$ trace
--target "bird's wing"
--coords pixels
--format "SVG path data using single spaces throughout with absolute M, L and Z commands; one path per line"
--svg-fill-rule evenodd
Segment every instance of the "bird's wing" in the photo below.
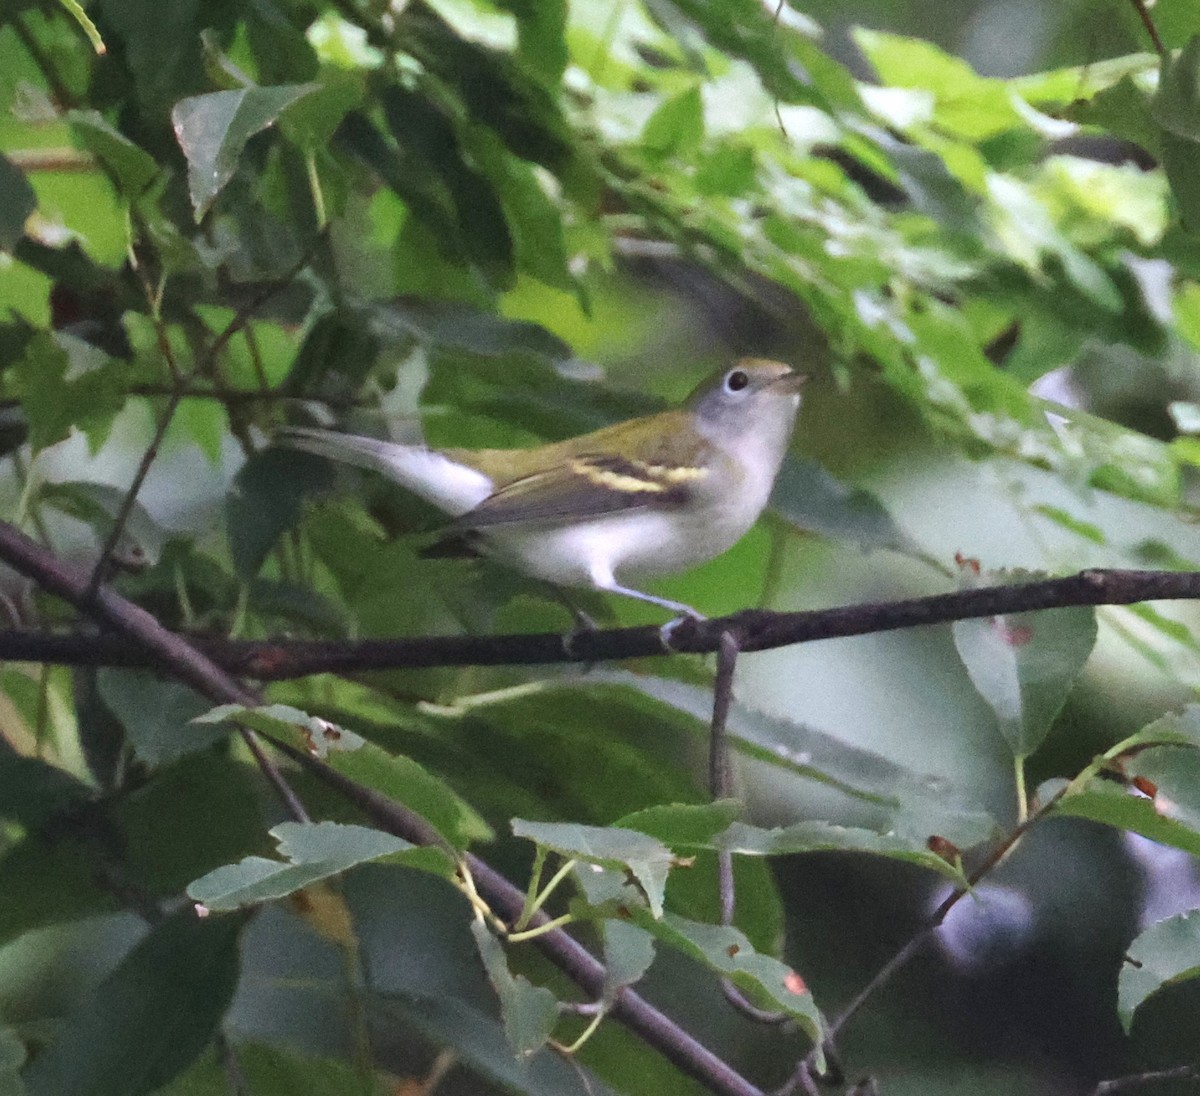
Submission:
M 533 473 L 510 482 L 451 524 L 450 531 L 476 530 L 505 525 L 563 523 L 638 509 L 670 509 L 686 504 L 698 481 L 706 476 L 704 469 L 676 467 L 604 454 L 578 454 L 549 470 Z

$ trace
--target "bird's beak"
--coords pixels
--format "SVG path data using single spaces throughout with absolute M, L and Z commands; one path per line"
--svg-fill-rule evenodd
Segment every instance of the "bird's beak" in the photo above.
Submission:
M 811 375 L 790 370 L 770 382 L 769 388 L 784 394 L 798 394 L 810 378 Z

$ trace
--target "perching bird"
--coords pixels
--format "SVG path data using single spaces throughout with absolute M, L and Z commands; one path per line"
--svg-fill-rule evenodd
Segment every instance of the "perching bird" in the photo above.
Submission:
M 445 538 L 497 558 L 527 574 L 560 586 L 592 587 L 659 605 L 671 611 L 701 617 L 692 607 L 626 586 L 629 579 L 681 571 L 722 554 L 746 533 L 764 509 L 787 448 L 800 404 L 800 389 L 807 378 L 782 363 L 746 358 L 700 385 L 681 408 L 625 421 L 567 440 L 524 449 L 434 449 L 315 429 L 289 428 L 278 438 L 285 445 L 381 472 L 453 517 Z

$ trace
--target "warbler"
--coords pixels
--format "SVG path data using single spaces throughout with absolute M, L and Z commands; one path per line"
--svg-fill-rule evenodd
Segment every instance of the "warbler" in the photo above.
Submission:
M 693 607 L 624 585 L 629 579 L 675 572 L 706 561 L 726 551 L 748 531 L 765 507 L 791 437 L 806 376 L 779 362 L 746 358 L 706 380 L 680 408 L 617 423 L 568 440 L 522 449 L 435 449 L 316 429 L 288 428 L 278 438 L 285 445 L 378 471 L 453 517 L 440 543 L 490 555 L 523 572 L 558 586 L 594 587 L 703 620 Z

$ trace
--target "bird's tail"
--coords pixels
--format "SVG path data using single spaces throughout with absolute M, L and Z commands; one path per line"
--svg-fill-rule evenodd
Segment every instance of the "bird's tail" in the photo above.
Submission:
M 473 508 L 493 491 L 492 480 L 482 473 L 423 446 L 406 445 L 374 438 L 305 427 L 286 427 L 275 435 L 276 444 L 375 471 L 400 484 L 452 516 L 458 516 Z

